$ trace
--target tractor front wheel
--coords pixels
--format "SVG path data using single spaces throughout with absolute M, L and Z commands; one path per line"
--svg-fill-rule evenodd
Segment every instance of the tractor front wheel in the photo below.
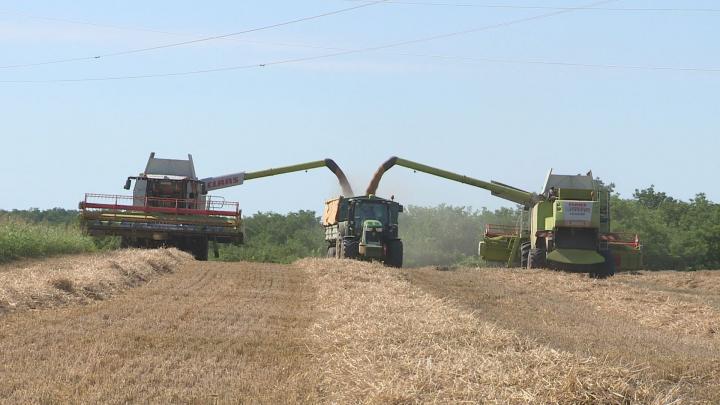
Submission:
M 387 245 L 387 255 L 384 262 L 386 266 L 401 268 L 403 264 L 403 244 L 401 240 L 390 240 Z
M 354 259 L 358 257 L 359 253 L 359 243 L 356 239 L 352 238 L 345 238 L 342 243 L 341 252 L 341 258 Z

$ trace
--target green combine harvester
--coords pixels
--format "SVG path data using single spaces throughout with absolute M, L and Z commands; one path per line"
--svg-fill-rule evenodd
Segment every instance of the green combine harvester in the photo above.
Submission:
M 585 175 L 557 175 L 550 171 L 541 194 L 532 193 L 495 181 L 487 182 L 393 156 L 378 169 L 367 190 L 368 195 L 375 193 L 385 172 L 396 165 L 488 190 L 494 195 L 523 206 L 523 215 L 518 226 L 508 226 L 488 225 L 479 247 L 479 254 L 482 260 L 504 262 L 509 266 L 518 265 L 528 268 L 545 268 L 588 273 L 595 276 L 612 276 L 617 269 L 625 270 L 638 269 L 642 266 L 641 246 L 637 235 L 610 233 L 610 199 L 609 192 L 601 188 L 590 172 Z

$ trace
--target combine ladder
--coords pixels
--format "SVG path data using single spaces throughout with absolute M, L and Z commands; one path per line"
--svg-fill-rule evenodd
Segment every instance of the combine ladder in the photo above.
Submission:
M 601 234 L 610 232 L 610 193 L 605 191 L 598 191 L 598 199 L 600 215 L 600 230 Z M 601 239 L 599 243 L 599 251 L 609 251 L 609 243 L 606 239 Z
M 513 267 L 518 261 L 516 259 L 520 246 L 523 232 L 523 228 L 525 221 L 525 210 L 521 210 L 521 214 L 518 220 L 518 224 L 517 229 L 518 229 L 518 233 L 513 242 L 510 254 L 507 262 L 506 267 L 509 268 Z

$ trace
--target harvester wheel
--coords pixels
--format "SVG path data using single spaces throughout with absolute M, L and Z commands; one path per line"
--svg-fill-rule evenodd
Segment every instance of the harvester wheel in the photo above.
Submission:
M 604 278 L 614 276 L 616 269 L 614 259 L 610 251 L 600 251 L 600 254 L 605 258 L 605 262 L 599 265 L 600 270 L 596 272 L 590 274 L 590 277 L 595 278 Z
M 384 263 L 387 266 L 401 268 L 403 263 L 403 244 L 401 240 L 392 240 L 388 242 L 387 249 L 387 256 Z
M 359 251 L 359 242 L 353 238 L 344 238 L 342 244 L 341 258 L 354 259 L 358 257 Z
M 330 258 L 336 258 L 336 247 L 334 246 L 329 246 L 327 250 L 327 257 Z
M 546 267 L 546 253 L 545 249 L 539 249 L 530 249 L 528 254 L 527 269 L 538 269 Z
M 199 261 L 208 261 L 209 246 L 209 242 L 207 238 L 198 238 L 191 242 L 192 246 L 192 253 L 195 259 Z
M 608 251 L 603 253 L 603 255 L 606 259 L 605 264 L 605 270 L 606 275 L 610 276 L 614 276 L 616 271 L 616 267 L 614 258 L 611 253 L 612 252 Z
M 531 247 L 531 243 L 529 242 L 524 242 L 521 244 L 520 251 L 520 264 L 521 268 L 527 268 L 528 266 L 528 258 Z

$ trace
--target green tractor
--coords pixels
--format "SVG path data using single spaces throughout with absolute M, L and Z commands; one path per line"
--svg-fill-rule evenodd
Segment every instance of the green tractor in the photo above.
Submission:
M 494 195 L 521 205 L 524 209 L 519 225 L 515 227 L 488 226 L 479 248 L 480 257 L 485 260 L 506 262 L 508 266 L 519 264 L 528 268 L 545 268 L 588 273 L 595 276 L 613 276 L 618 265 L 625 265 L 626 270 L 641 266 L 641 251 L 637 235 L 631 243 L 620 234 L 610 233 L 609 193 L 601 188 L 590 172 L 585 175 L 566 175 L 548 174 L 543 191 L 539 194 L 529 192 L 495 181 L 487 182 L 399 158 L 393 157 L 384 163 L 377 171 L 367 190 L 368 195 L 375 193 L 383 174 L 393 166 L 397 165 L 488 190 Z
M 325 229 L 325 239 L 328 244 L 327 256 L 333 258 L 342 258 L 381 262 L 388 266 L 395 267 L 402 267 L 403 259 L 403 245 L 398 235 L 398 214 L 403 211 L 402 205 L 394 201 L 369 195 L 357 197 L 340 197 L 326 201 L 322 220 L 322 224 Z

